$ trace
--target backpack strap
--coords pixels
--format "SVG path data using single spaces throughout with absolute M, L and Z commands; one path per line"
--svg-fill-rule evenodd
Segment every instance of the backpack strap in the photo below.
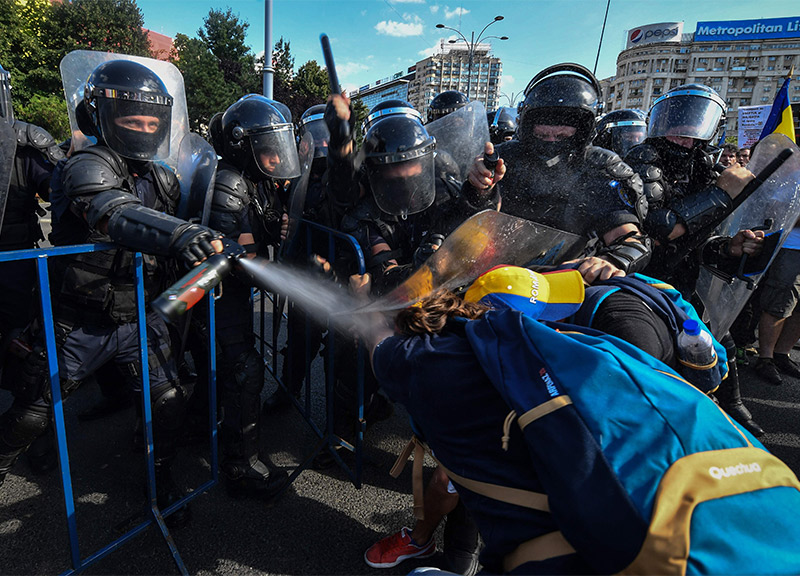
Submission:
M 503 567 L 504 573 L 508 573 L 528 562 L 539 562 L 553 558 L 567 555 L 575 553 L 575 549 L 569 544 L 560 531 L 556 531 L 532 539 L 524 542 L 503 558 Z
M 428 449 L 426 445 L 414 435 L 409 441 L 398 457 L 389 474 L 396 479 L 402 472 L 406 464 L 412 453 L 414 454 L 414 461 L 412 469 L 412 481 L 414 517 L 419 520 L 424 520 L 424 498 L 423 469 L 424 457 L 425 453 Z

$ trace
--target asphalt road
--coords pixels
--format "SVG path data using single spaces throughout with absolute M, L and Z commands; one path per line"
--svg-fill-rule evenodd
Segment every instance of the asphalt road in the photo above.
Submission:
M 302 574 L 404 574 L 417 565 L 429 565 L 437 559 L 406 562 L 390 570 L 372 570 L 363 561 L 363 552 L 381 537 L 413 522 L 410 465 L 397 480 L 387 474 L 411 433 L 404 410 L 397 406 L 392 418 L 373 427 L 367 437 L 362 489 L 356 489 L 338 468 L 323 472 L 304 470 L 288 491 L 273 505 L 229 498 L 222 486 L 216 486 L 193 502 L 191 524 L 173 532 L 175 543 L 190 573 L 231 575 Z M 85 557 L 101 548 L 143 518 L 145 504 L 143 456 L 132 451 L 133 409 L 90 423 L 78 422 L 76 414 L 98 400 L 98 386 L 88 382 L 64 404 L 81 554 Z M 69 569 L 71 565 L 60 475 L 35 476 L 23 457 L 0 489 L 0 574 L 55 574 Z M 743 397 L 757 420 L 769 433 L 762 439 L 767 447 L 800 474 L 800 381 L 788 378 L 782 387 L 765 385 L 749 367 L 741 370 Z M 87 574 L 171 574 L 178 573 L 166 544 L 153 526 L 86 570 Z M 270 454 L 275 465 L 290 470 L 308 457 L 317 438 L 297 412 L 289 409 L 265 421 L 262 427 L 262 455 Z M 210 479 L 208 446 L 184 446 L 175 467 L 178 483 L 188 490 Z M 313 363 L 312 410 L 318 423 L 324 422 L 324 395 L 321 359 Z M 10 395 L 0 389 L 0 412 L 9 407 Z M 275 390 L 275 382 L 268 378 L 263 397 Z M 433 470 L 433 462 L 426 461 L 426 475 Z M 441 547 L 441 531 L 436 535 Z

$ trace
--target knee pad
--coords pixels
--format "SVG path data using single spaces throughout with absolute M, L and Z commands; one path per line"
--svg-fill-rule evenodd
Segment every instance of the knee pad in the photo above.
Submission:
M 250 394 L 259 395 L 263 389 L 264 383 L 264 363 L 259 353 L 254 348 L 243 353 L 238 356 L 234 365 L 234 378 L 238 386 L 241 391 Z
M 151 400 L 153 419 L 154 424 L 166 430 L 175 430 L 181 427 L 186 411 L 187 396 L 183 387 L 176 383 L 172 382 L 152 388 L 151 392 Z
M 50 411 L 48 406 L 26 404 L 21 406 L 16 403 L 3 416 L 0 420 L 0 450 L 7 449 L 20 449 L 28 446 L 46 430 L 50 422 Z

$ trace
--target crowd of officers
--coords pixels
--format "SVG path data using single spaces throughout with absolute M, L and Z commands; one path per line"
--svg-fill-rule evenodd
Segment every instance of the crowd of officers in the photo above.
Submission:
M 124 58 L 99 65 L 87 80 L 84 97 L 75 111 L 80 129 L 97 143 L 66 155 L 44 130 L 14 119 L 8 89 L 4 91 L 3 117 L 16 131 L 16 155 L 0 238 L 2 250 L 34 248 L 41 239 L 39 198 L 51 201 L 52 245 L 113 242 L 118 248 L 53 259 L 51 284 L 62 392 L 67 395 L 94 374 L 125 395 L 141 392 L 133 253 L 144 252 L 146 300 L 151 300 L 194 265 L 221 250 L 224 237 L 241 245 L 248 255 L 270 255 L 286 237 L 289 191 L 301 172 L 300 155 L 312 154 L 303 218 L 354 236 L 364 253 L 374 295 L 385 294 L 409 276 L 461 222 L 481 210 L 494 209 L 576 234 L 587 241 L 584 256 L 572 262 L 588 284 L 639 271 L 670 283 L 691 299 L 702 262 L 735 268 L 742 254 L 757 252 L 764 232 L 742 231 L 730 238 L 696 238 L 710 223 L 721 222 L 752 175 L 742 164 L 717 165 L 714 145 L 727 107 L 715 90 L 699 84 L 682 85 L 656 101 L 648 116 L 633 109 L 600 116 L 600 85 L 589 70 L 574 63 L 549 67 L 531 79 L 519 110 L 501 109 L 487 115 L 492 140 L 466 171 L 458 169 L 425 126 L 469 104 L 465 95 L 450 90 L 434 98 L 427 121 L 406 101 L 386 100 L 371 110 L 363 127 L 363 145 L 356 147 L 356 119 L 348 98 L 339 94 L 305 112 L 295 128 L 287 106 L 257 94 L 246 95 L 209 121 L 209 137 L 220 159 L 207 226 L 176 217 L 180 194 L 175 173 L 162 162 L 168 154 L 173 96 L 152 69 Z M 299 396 L 305 373 L 303 341 L 283 366 L 288 393 L 281 390 L 261 405 L 265 365 L 255 346 L 249 284 L 234 274 L 224 280 L 224 293 L 217 305 L 216 324 L 222 409 L 222 471 L 230 494 L 268 500 L 282 489 L 287 476 L 258 453 L 260 417 Z M 0 485 L 21 454 L 49 431 L 52 414 L 46 355 L 39 325 L 33 261 L 1 263 L 4 294 L 0 308 L 3 362 L 2 386 L 12 392 L 15 401 L 0 419 Z M 182 495 L 169 473 L 179 439 L 203 405 L 203 394 L 188 395 L 184 354 L 190 352 L 199 373 L 205 365 L 203 313 L 194 315 L 189 329 L 180 331 L 149 310 L 147 324 L 159 506 L 166 507 Z M 675 336 L 642 300 L 622 290 L 602 302 L 591 325 L 626 340 L 676 367 Z M 336 429 L 346 438 L 355 424 L 355 340 L 340 334 L 334 402 Z M 754 434 L 764 433 L 741 402 L 735 361 L 730 363 L 729 376 L 715 393 L 720 405 Z M 366 421 L 385 418 L 390 409 L 373 376 L 365 385 Z M 293 309 L 291 328 L 298 335 L 310 321 L 314 354 L 319 350 L 323 328 Z M 340 279 L 354 272 L 345 258 L 333 266 Z M 188 521 L 187 506 L 169 517 L 174 526 Z M 297 149 L 307 132 L 313 134 L 313 151 Z M 496 152 L 500 159 L 491 167 L 482 160 Z M 733 340 L 728 340 L 729 358 L 735 358 Z

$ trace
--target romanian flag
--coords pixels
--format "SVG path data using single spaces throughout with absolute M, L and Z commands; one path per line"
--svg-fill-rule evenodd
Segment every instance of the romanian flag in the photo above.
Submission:
M 776 97 L 769 115 L 760 136 L 762 139 L 766 136 L 773 133 L 780 133 L 785 135 L 795 142 L 795 133 L 792 114 L 788 92 L 789 83 L 791 79 L 793 69 L 786 78 Z

